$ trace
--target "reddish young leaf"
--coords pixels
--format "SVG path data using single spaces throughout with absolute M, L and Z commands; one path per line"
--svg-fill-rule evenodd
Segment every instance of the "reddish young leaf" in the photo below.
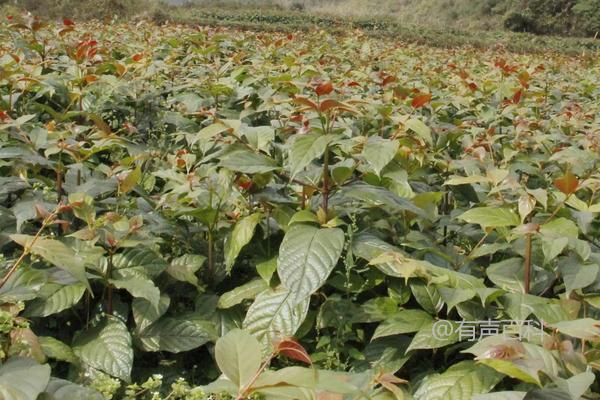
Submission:
M 314 110 L 318 110 L 319 106 L 316 103 L 309 99 L 305 97 L 301 96 L 295 96 L 293 100 L 295 103 L 303 105 L 308 107 Z
M 389 84 L 397 81 L 397 78 L 394 76 L 390 76 L 392 75 L 388 76 L 384 79 L 383 80 L 381 86 L 384 87 Z
M 327 95 L 333 91 L 333 86 L 332 82 L 327 82 L 325 83 L 319 84 L 315 89 L 316 94 L 319 96 Z
M 425 105 L 430 102 L 432 98 L 432 94 L 422 94 L 414 97 L 411 104 L 413 108 L 419 108 Z
M 573 174 L 568 170 L 561 178 L 557 178 L 554 182 L 555 187 L 565 194 L 569 195 L 576 192 L 579 186 L 579 179 Z
M 143 54 L 137 53 L 139 54 L 136 54 L 132 56 L 132 60 L 135 62 L 139 62 L 143 57 Z
M 70 19 L 65 18 L 64 20 L 63 18 L 63 24 L 66 26 L 71 27 L 75 25 L 74 21 L 73 21 Z
M 521 100 L 522 96 L 522 90 L 518 90 L 514 95 L 512 100 L 513 104 L 519 104 Z
M 280 341 L 275 344 L 275 349 L 277 353 L 286 357 L 308 364 L 312 365 L 312 361 L 309 356 L 307 352 L 300 343 L 293 339 L 289 338 Z

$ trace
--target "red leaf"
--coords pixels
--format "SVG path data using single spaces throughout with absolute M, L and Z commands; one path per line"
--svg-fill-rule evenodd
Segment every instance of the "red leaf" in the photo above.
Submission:
M 518 90 L 514 95 L 512 100 L 514 104 L 519 104 L 521 100 L 522 94 L 522 90 Z
M 576 192 L 579 186 L 579 179 L 573 174 L 568 170 L 561 178 L 557 178 L 554 182 L 554 186 L 558 188 L 562 192 L 567 195 L 569 195 Z
M 309 356 L 307 352 L 300 343 L 293 339 L 289 338 L 290 339 L 285 339 L 275 343 L 275 349 L 278 354 L 285 356 L 292 359 L 312 365 L 312 361 Z
M 70 19 L 63 19 L 63 23 L 66 27 L 67 26 L 71 27 L 75 25 L 74 21 L 73 21 Z
M 327 95 L 333 91 L 333 86 L 332 82 L 327 82 L 325 83 L 319 84 L 315 89 L 316 94 L 319 96 Z
M 320 103 L 319 108 L 321 112 L 325 112 L 331 109 L 337 109 L 342 110 L 353 113 L 356 113 L 356 110 L 350 105 L 331 99 L 326 99 Z
M 392 75 L 388 76 L 384 79 L 383 80 L 381 86 L 383 87 L 389 84 L 397 81 L 397 78 L 394 76 L 390 76 Z
M 430 102 L 432 98 L 432 94 L 421 94 L 423 95 L 418 95 L 414 97 L 411 104 L 413 108 L 419 108 L 425 105 Z
M 474 83 L 472 82 L 468 84 L 469 89 L 472 91 L 476 91 L 478 88 L 478 86 Z
M 132 56 L 132 60 L 135 62 L 139 62 L 143 57 L 143 54 L 137 53 L 139 54 L 136 54 Z
M 318 110 L 318 106 L 316 103 L 309 99 L 305 97 L 301 96 L 295 96 L 293 100 L 295 103 L 303 105 L 308 107 L 314 110 Z

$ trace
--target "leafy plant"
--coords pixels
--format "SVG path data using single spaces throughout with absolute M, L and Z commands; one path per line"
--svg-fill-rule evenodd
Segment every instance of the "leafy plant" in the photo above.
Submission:
M 2 21 L 0 69 L 0 243 L 3 255 L 0 282 L 1 369 L 0 390 L 7 399 L 71 398 L 81 391 L 92 398 L 174 399 L 281 398 L 389 399 L 536 398 L 594 398 L 598 393 L 600 268 L 599 173 L 597 58 L 522 54 L 461 48 L 450 51 L 419 45 L 377 40 L 364 35 L 265 34 L 241 30 L 71 21 L 50 24 L 28 15 Z M 33 384 L 19 386 L 30 374 L 37 376 Z

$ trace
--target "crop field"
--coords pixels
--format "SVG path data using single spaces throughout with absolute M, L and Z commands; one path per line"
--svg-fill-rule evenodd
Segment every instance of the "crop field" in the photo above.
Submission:
M 474 400 L 600 399 L 600 58 L 596 52 L 519 54 L 503 48 L 439 48 L 367 34 L 358 28 L 334 34 L 325 30 L 262 32 L 235 28 L 151 23 L 45 22 L 30 16 L 9 16 L 0 27 L 0 400 L 136 399 L 145 400 L 312 400 Z

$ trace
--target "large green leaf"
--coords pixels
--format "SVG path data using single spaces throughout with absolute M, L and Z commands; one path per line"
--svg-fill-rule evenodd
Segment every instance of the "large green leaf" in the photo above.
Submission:
M 85 286 L 82 284 L 73 284 L 71 285 L 59 286 L 54 292 L 47 297 L 41 299 L 39 298 L 28 304 L 26 311 L 27 316 L 32 316 L 45 317 L 60 312 L 73 306 L 81 299 L 85 291 Z
M 160 290 L 154 285 L 153 281 L 142 276 L 133 276 L 127 279 L 113 279 L 109 280 L 110 284 L 119 289 L 127 290 L 133 297 L 146 299 L 157 309 L 160 299 Z
M 69 346 L 62 342 L 52 337 L 37 337 L 43 352 L 48 358 L 54 359 L 71 363 L 77 363 L 77 358 L 73 351 Z
M 26 235 L 16 234 L 9 237 L 14 241 L 26 248 L 30 248 L 31 253 L 36 254 L 57 267 L 66 271 L 83 284 L 91 291 L 87 278 L 84 265 L 84 260 L 80 257 L 69 247 L 57 240 L 41 238 L 34 241 L 34 236 Z
M 281 287 L 275 290 L 268 290 L 258 295 L 255 300 L 247 312 L 243 325 L 246 330 L 258 338 L 264 348 L 268 348 L 272 344 L 273 340 L 290 337 L 294 335 L 306 317 L 309 303 L 309 299 L 307 298 L 298 304 L 293 301 L 293 297 L 287 289 Z
M 596 341 L 600 339 L 600 321 L 590 318 L 584 318 L 571 321 L 562 321 L 549 325 L 562 333 L 570 336 L 576 338 Z
M 408 199 L 400 197 L 383 187 L 375 186 L 363 183 L 355 183 L 344 187 L 342 191 L 343 199 L 343 203 L 360 201 L 362 207 L 369 208 L 378 208 L 392 215 L 406 211 L 410 212 L 416 215 L 424 218 L 428 217 L 425 211 L 417 206 Z
M 373 335 L 372 340 L 381 337 L 416 332 L 420 330 L 425 326 L 430 324 L 433 319 L 427 312 L 420 310 L 412 310 L 408 309 L 406 310 L 402 310 L 387 319 L 380 324 Z
M 431 375 L 425 378 L 417 390 L 414 395 L 415 400 L 460 400 L 471 399 L 473 396 L 489 392 L 502 378 L 502 375 L 490 368 L 470 361 L 464 361 L 454 365 L 441 374 Z
M 44 393 L 51 396 L 50 400 L 103 400 L 105 396 L 93 389 L 85 386 L 79 385 L 63 379 L 51 378 L 49 383 Z M 48 400 L 44 396 L 41 400 Z
M 420 281 L 417 280 L 410 282 L 410 287 L 413 294 L 415 298 L 424 310 L 431 314 L 435 314 L 439 313 L 443 306 L 444 302 L 438 291 L 436 287 L 432 285 L 428 285 Z
M 225 293 L 219 298 L 218 307 L 221 308 L 229 308 L 241 303 L 243 301 L 247 299 L 253 299 L 260 293 L 264 292 L 270 286 L 262 279 L 255 279 L 230 291 Z
M 373 169 L 378 176 L 384 167 L 393 160 L 399 147 L 399 142 L 395 140 L 384 139 L 378 136 L 369 137 L 363 148 L 362 156 Z
M 129 382 L 133 363 L 133 351 L 131 343 L 131 338 L 128 330 L 124 323 L 116 317 L 106 316 L 101 322 L 94 326 L 77 334 L 73 342 L 73 350 L 78 357 L 86 364 L 92 367 L 100 370 L 110 375 Z
M 142 331 L 137 336 L 144 350 L 149 351 L 166 351 L 175 353 L 192 350 L 201 346 L 208 342 L 216 339 L 216 329 L 213 323 L 208 321 L 201 321 L 194 319 L 186 319 L 184 316 L 176 318 L 162 318 L 148 326 Z
M 324 284 L 327 278 L 335 266 L 341 254 L 344 244 L 344 234 L 342 230 L 337 228 L 324 229 L 305 224 L 294 224 L 287 232 L 280 247 L 278 261 L 277 270 L 282 283 L 289 291 L 289 300 L 294 304 L 299 304 Z
M 279 168 L 275 161 L 268 157 L 259 153 L 254 152 L 246 148 L 240 148 L 235 151 L 227 153 L 221 160 L 220 165 L 221 166 L 231 170 L 249 174 L 262 173 L 270 172 Z
M 566 292 L 567 296 L 575 290 L 584 288 L 590 285 L 596 281 L 600 268 L 597 264 L 583 265 L 570 259 L 570 262 L 564 262 L 559 268 L 565 284 Z
M 47 276 L 46 272 L 26 267 L 22 267 L 18 269 L 0 289 L 0 303 L 16 303 L 20 301 L 25 301 L 34 299 L 47 280 Z
M 36 400 L 41 392 L 42 393 L 48 384 L 51 370 L 49 364 L 40 365 L 31 359 L 18 357 L 14 357 L 6 361 L 0 368 L 0 398 L 3 400 Z
M 254 213 L 238 221 L 225 243 L 225 264 L 228 274 L 231 270 L 237 257 L 244 246 L 248 244 L 252 238 L 255 230 L 262 217 L 262 213 Z
M 136 324 L 136 328 L 138 332 L 143 330 L 148 326 L 157 320 L 163 315 L 165 314 L 170 304 L 170 298 L 165 294 L 161 294 L 158 306 L 156 306 L 149 301 L 141 297 L 133 299 L 132 306 L 132 312 L 134 320 Z
M 167 268 L 167 264 L 163 258 L 158 253 L 151 249 L 144 247 L 135 247 L 118 254 L 113 257 L 113 279 L 128 278 L 134 275 L 138 276 L 143 275 L 150 277 L 155 277 L 161 273 Z
M 192 254 L 186 254 L 172 260 L 167 267 L 166 271 L 170 276 L 179 281 L 186 282 L 198 287 L 199 283 L 196 273 L 202 266 L 206 259 L 206 257 L 202 255 Z
M 215 349 L 215 357 L 217 364 L 222 372 L 240 389 L 244 388 L 251 381 L 258 371 L 261 365 L 261 350 L 260 345 L 256 339 L 248 333 L 240 329 L 234 329 L 218 340 Z
M 301 136 L 297 136 L 291 146 L 289 154 L 289 163 L 291 178 L 293 178 L 314 160 L 322 155 L 327 145 L 334 139 L 333 135 L 308 134 Z
M 446 320 L 438 320 L 423 324 L 419 331 L 415 335 L 408 348 L 407 351 L 422 349 L 435 349 L 447 346 L 456 343 L 460 340 L 460 324 L 457 322 Z
M 480 207 L 478 208 L 474 208 L 465 212 L 458 217 L 466 222 L 480 225 L 484 228 L 493 227 L 503 227 L 516 226 L 520 224 L 520 219 L 518 215 L 509 209 L 498 207 Z

